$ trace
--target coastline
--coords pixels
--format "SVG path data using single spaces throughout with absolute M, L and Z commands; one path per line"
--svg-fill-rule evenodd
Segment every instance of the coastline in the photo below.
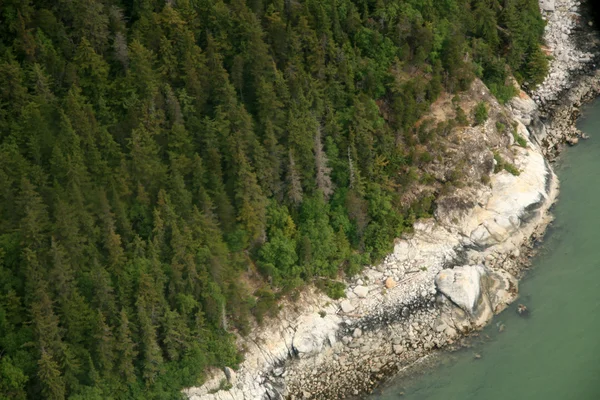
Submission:
M 507 107 L 492 103 L 493 110 L 508 113 L 517 124 L 518 133 L 528 141 L 525 149 L 510 143 L 505 150 L 522 172 L 518 177 L 506 171 L 491 175 L 491 187 L 482 186 L 472 190 L 462 189 L 443 199 L 433 219 L 416 222 L 413 235 L 397 241 L 393 252 L 380 265 L 367 268 L 358 276 L 348 281 L 347 299 L 334 301 L 313 290 L 305 291 L 296 302 L 282 305 L 283 309 L 279 316 L 239 341 L 246 349 L 246 358 L 237 373 L 230 369 L 212 371 L 213 376 L 202 387 L 186 389 L 184 393 L 192 400 L 254 400 L 292 398 L 338 399 L 368 393 L 383 379 L 421 360 L 433 351 L 452 345 L 465 334 L 482 326 L 517 297 L 517 280 L 532 253 L 532 244 L 542 235 L 551 218 L 549 211 L 558 194 L 558 181 L 549 163 L 558 155 L 567 141 L 574 143 L 579 134 L 574 124 L 582 104 L 600 93 L 599 73 L 591 73 L 598 53 L 580 51 L 582 32 L 574 27 L 587 23 L 573 18 L 577 1 L 555 0 L 555 10 L 543 11 L 549 23 L 547 33 L 555 59 L 545 83 L 529 97 L 523 92 Z M 480 131 L 472 130 L 464 135 L 483 133 L 490 142 L 507 139 L 495 132 L 491 120 Z M 461 286 L 449 285 L 460 271 Z M 481 96 L 488 96 L 484 88 L 474 86 Z

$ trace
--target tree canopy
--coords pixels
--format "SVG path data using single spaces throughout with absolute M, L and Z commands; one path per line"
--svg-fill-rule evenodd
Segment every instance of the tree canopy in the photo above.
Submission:
M 533 88 L 547 73 L 547 60 L 540 48 L 544 26 L 536 0 L 3 0 L 0 11 L 0 399 L 178 399 L 181 388 L 201 383 L 207 366 L 235 366 L 242 358 L 235 346 L 234 333 L 246 334 L 255 317 L 260 323 L 279 297 L 307 283 L 354 273 L 388 253 L 394 240 L 418 218 L 431 213 L 431 198 L 404 205 L 399 196 L 414 177 L 410 169 L 428 160 L 415 150 L 428 139 L 415 134 L 415 123 L 441 93 L 465 90 L 479 76 L 502 102 L 516 93 L 508 81 L 510 75 Z

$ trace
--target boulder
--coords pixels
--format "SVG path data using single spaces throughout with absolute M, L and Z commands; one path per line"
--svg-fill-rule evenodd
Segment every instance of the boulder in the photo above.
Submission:
M 364 298 L 368 296 L 369 290 L 367 287 L 359 285 L 360 286 L 356 286 L 353 291 L 359 298 Z
M 551 12 L 555 11 L 555 0 L 539 0 L 540 8 L 543 11 L 551 11 Z
M 325 345 L 333 346 L 336 341 L 336 333 L 341 322 L 341 319 L 335 315 L 328 315 L 322 318 L 319 314 L 310 314 L 299 318 L 298 327 L 292 340 L 292 347 L 299 358 L 308 358 L 320 353 Z
M 451 304 L 446 303 L 445 312 L 450 318 L 444 322 L 461 330 L 470 326 L 481 327 L 491 319 L 493 315 L 501 311 L 517 297 L 517 281 L 512 275 L 503 270 L 493 270 L 482 265 L 466 265 L 443 270 L 439 272 L 435 279 L 435 284 L 438 290 Z
M 526 126 L 531 123 L 531 118 L 534 114 L 537 109 L 537 105 L 524 91 L 520 91 L 518 95 L 512 98 L 508 103 L 514 114 L 516 118 Z
M 438 290 L 448 298 L 455 304 L 469 314 L 474 315 L 481 296 L 481 278 L 485 273 L 485 267 L 478 265 L 466 266 L 456 267 L 452 269 L 446 269 L 439 272 L 435 279 L 435 284 Z
M 577 137 L 570 137 L 572 138 L 567 138 L 566 142 L 571 146 L 578 144 L 579 140 Z
M 347 313 L 353 312 L 355 308 L 350 301 L 351 300 L 343 300 L 340 305 L 342 312 Z
M 236 383 L 236 374 L 234 370 L 228 367 L 224 367 L 223 371 L 225 375 L 228 382 L 228 383 L 232 384 L 232 385 Z

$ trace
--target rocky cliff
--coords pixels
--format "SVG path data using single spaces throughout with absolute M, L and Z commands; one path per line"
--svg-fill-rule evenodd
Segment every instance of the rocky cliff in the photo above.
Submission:
M 543 230 L 549 220 L 547 213 L 558 193 L 558 182 L 549 163 L 567 140 L 574 144 L 578 134 L 573 124 L 580 103 L 597 93 L 596 78 L 588 72 L 594 65 L 595 48 L 581 49 L 587 23 L 579 14 L 579 3 L 571 0 L 544 0 L 539 3 L 548 22 L 546 36 L 549 52 L 554 57 L 547 81 L 530 96 L 523 92 L 506 106 L 499 105 L 481 82 L 475 82 L 470 90 L 460 96 L 459 103 L 468 113 L 481 100 L 489 104 L 490 116 L 484 124 L 453 129 L 440 147 L 437 160 L 426 172 L 434 178 L 438 186 L 414 189 L 418 191 L 436 190 L 437 196 L 435 217 L 415 223 L 413 233 L 397 241 L 393 252 L 379 265 L 368 268 L 348 283 L 345 299 L 334 301 L 311 290 L 305 291 L 295 303 L 285 304 L 279 316 L 240 341 L 245 350 L 245 360 L 237 372 L 230 369 L 216 370 L 203 387 L 186 389 L 185 394 L 192 400 L 249 400 L 291 398 L 338 399 L 367 392 L 385 376 L 404 368 L 433 350 L 454 342 L 461 334 L 481 327 L 516 298 L 518 290 L 517 278 L 523 258 L 523 246 Z M 433 105 L 430 118 L 441 121 L 452 117 L 451 99 L 443 97 Z M 457 172 L 462 183 L 444 190 L 450 172 Z

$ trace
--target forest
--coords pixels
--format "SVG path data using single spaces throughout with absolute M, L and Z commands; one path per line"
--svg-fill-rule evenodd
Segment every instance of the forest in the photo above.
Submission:
M 343 277 L 358 273 L 363 265 L 375 263 L 391 250 L 394 239 L 410 228 L 416 219 L 430 216 L 436 199 L 429 197 L 406 203 L 400 194 L 418 178 L 414 171 L 431 160 L 426 150 L 430 135 L 420 135 L 415 125 L 440 94 L 465 91 L 474 79 L 482 79 L 502 104 L 519 92 L 510 79 L 531 90 L 547 74 L 548 60 L 541 48 L 544 26 L 537 0 L 0 0 L 0 399 L 100 400 L 111 399 L 181 399 L 180 389 L 201 383 L 206 367 L 236 366 L 244 357 L 234 340 L 276 312 L 280 298 L 291 297 L 307 285 L 315 285 L 333 297 L 343 296 Z

